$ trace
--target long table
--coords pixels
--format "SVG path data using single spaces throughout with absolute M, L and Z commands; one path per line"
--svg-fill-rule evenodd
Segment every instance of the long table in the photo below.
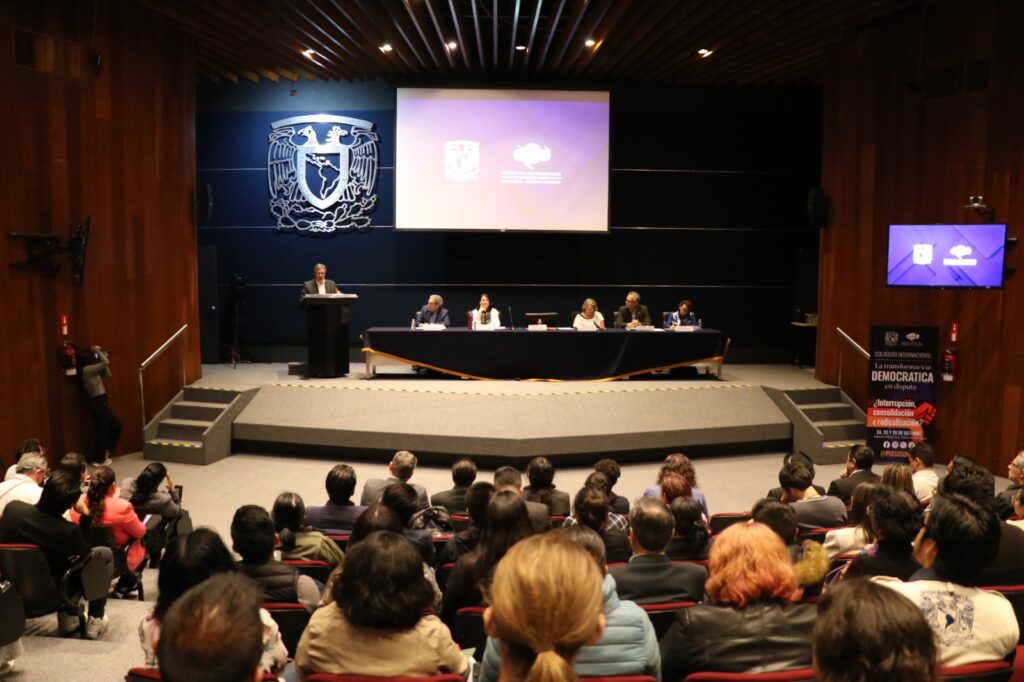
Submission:
M 565 329 L 541 331 L 448 329 L 437 331 L 374 327 L 365 331 L 363 351 L 366 362 L 366 379 L 374 376 L 377 365 L 388 361 L 414 365 L 458 376 L 475 379 L 588 380 L 609 380 L 683 366 L 705 366 L 720 369 L 728 343 L 721 331 L 709 329 L 690 332 L 609 330 L 588 332 Z

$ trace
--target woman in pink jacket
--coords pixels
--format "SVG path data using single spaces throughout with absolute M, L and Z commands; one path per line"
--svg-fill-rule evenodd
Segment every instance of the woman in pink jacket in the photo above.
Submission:
M 92 470 L 88 491 L 80 499 L 88 509 L 93 525 L 110 527 L 118 549 L 122 549 L 125 545 L 144 536 L 147 530 L 136 514 L 133 507 L 129 501 L 120 497 L 114 471 L 104 465 Z M 141 542 L 136 542 L 129 551 L 127 561 L 129 568 L 133 570 L 141 563 L 145 556 L 145 548 Z M 81 516 L 75 509 L 71 509 L 72 522 L 80 523 Z

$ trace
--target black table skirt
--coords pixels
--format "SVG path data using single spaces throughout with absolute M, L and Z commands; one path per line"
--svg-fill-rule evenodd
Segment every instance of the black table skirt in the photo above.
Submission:
M 482 331 L 451 329 L 440 331 L 415 330 L 404 328 L 370 328 L 364 335 L 364 353 L 377 354 L 446 373 L 472 378 L 496 379 L 601 380 L 651 372 L 655 370 L 720 360 L 724 350 L 724 337 L 720 331 L 708 329 L 690 333 L 679 332 L 614 330 L 587 332 L 567 330 L 529 331 L 525 329 Z

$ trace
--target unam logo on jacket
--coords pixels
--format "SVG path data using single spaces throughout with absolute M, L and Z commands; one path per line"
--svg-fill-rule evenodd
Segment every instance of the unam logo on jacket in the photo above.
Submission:
M 926 591 L 921 594 L 921 609 L 926 620 L 932 628 L 943 647 L 966 647 L 973 637 L 973 629 L 975 617 L 974 602 L 969 598 L 955 593 L 936 591 Z

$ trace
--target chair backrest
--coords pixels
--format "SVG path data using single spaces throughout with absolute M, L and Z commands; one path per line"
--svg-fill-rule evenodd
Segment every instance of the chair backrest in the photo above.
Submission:
M 470 525 L 470 520 L 467 514 L 451 514 L 450 518 L 452 523 L 454 532 L 458 533 L 467 530 Z
M 300 559 L 289 559 L 282 562 L 297 569 L 302 573 L 318 581 L 325 586 L 333 569 L 328 563 L 320 560 Z
M 436 552 L 440 552 L 446 545 L 452 536 L 449 533 L 444 535 L 434 535 L 432 539 Z
M 1011 586 L 987 586 L 982 589 L 998 592 L 1004 595 L 1010 603 L 1013 609 L 1021 632 L 1019 637 L 1018 644 L 1024 644 L 1024 585 L 1015 585 Z
M 704 672 L 689 674 L 683 682 L 798 682 L 815 680 L 813 667 L 792 670 L 760 673 L 738 673 Z
M 388 677 L 364 675 L 342 675 L 326 673 L 315 673 L 308 677 L 309 682 L 465 682 L 465 677 L 455 674 L 441 674 L 430 676 L 398 676 Z
M 24 632 L 26 616 L 23 603 L 12 583 L 6 582 L 0 582 L 0 646 L 11 644 L 21 638 Z
M 699 565 L 705 567 L 709 566 L 709 559 L 676 559 L 671 561 L 674 564 L 690 564 Z
M 810 540 L 815 542 L 822 543 L 825 541 L 825 537 L 828 532 L 833 530 L 837 530 L 845 527 L 838 527 L 828 528 L 820 527 L 822 528 L 800 529 L 798 536 L 798 540 L 802 542 L 806 540 Z
M 652 676 L 642 675 L 629 675 L 625 676 L 614 676 L 592 677 L 580 677 L 577 679 L 583 682 L 655 682 L 656 678 Z
M 677 618 L 680 610 L 693 606 L 695 602 L 665 602 L 661 603 L 640 604 L 639 605 L 647 614 L 655 630 L 658 639 L 660 640 L 668 631 L 672 624 Z
M 739 512 L 737 513 L 722 513 L 714 514 L 710 517 L 709 522 L 710 530 L 713 535 L 719 534 L 733 524 L 747 522 L 752 518 L 751 512 Z
M 268 602 L 263 604 L 263 608 L 267 610 L 277 624 L 284 643 L 289 653 L 294 655 L 302 634 L 309 622 L 311 615 L 306 606 L 300 603 L 282 603 Z
M 1007 682 L 1014 672 L 1010 663 L 1004 660 L 999 661 L 976 663 L 959 666 L 941 668 L 940 677 L 944 680 L 961 680 L 973 682 Z
M 131 668 L 127 673 L 125 677 L 125 682 L 143 682 L 160 681 L 162 678 L 158 668 L 136 667 L 138 668 Z M 278 682 L 278 676 L 268 673 L 264 673 L 262 682 Z
M 662 314 L 662 323 L 663 327 L 667 323 L 669 318 L 673 313 L 675 311 L 663 311 Z
M 127 553 L 132 543 L 127 544 L 122 548 L 118 547 L 112 531 L 109 527 L 93 523 L 88 527 L 88 543 L 90 547 L 105 547 L 109 548 L 113 556 L 114 562 L 114 576 L 119 577 L 126 571 L 127 563 Z
M 448 578 L 455 566 L 455 563 L 450 562 L 444 564 L 437 569 L 435 576 L 436 581 L 440 590 L 444 592 Z
M 345 550 L 350 538 L 350 534 L 327 534 L 326 537 L 330 539 L 336 543 L 340 549 Z
M 483 622 L 484 607 L 466 607 L 459 609 L 456 613 L 452 630 L 453 639 L 463 649 L 476 648 L 475 659 L 481 660 L 487 637 Z
M 18 595 L 21 599 L 26 617 L 33 618 L 46 615 L 60 610 L 62 604 L 57 587 L 57 582 L 44 555 L 39 547 L 33 544 L 0 544 L 0 575 L 13 584 Z

